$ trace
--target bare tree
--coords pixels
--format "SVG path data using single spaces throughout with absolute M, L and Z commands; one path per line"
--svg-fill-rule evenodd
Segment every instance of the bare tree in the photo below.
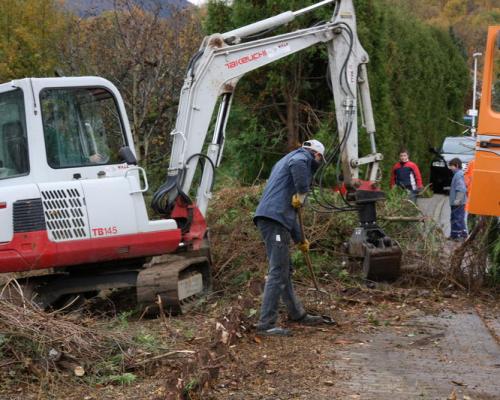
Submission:
M 104 77 L 112 81 L 120 89 L 126 105 L 139 158 L 147 162 L 150 156 L 152 147 L 164 146 L 169 142 L 168 135 L 174 123 L 180 89 L 189 59 L 201 43 L 202 35 L 200 16 L 195 8 L 182 9 L 166 8 L 160 0 L 114 0 L 114 8 L 95 17 L 74 19 L 66 42 L 61 51 L 62 60 L 64 70 L 73 75 L 91 74 Z

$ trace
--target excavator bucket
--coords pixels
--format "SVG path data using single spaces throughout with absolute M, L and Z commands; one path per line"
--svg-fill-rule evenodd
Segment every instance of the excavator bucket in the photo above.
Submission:
M 391 281 L 396 279 L 400 273 L 402 254 L 401 248 L 397 242 L 386 235 L 383 231 L 377 224 L 376 202 L 384 199 L 385 195 L 381 191 L 369 190 L 359 190 L 355 192 L 355 198 L 358 209 L 358 213 L 360 224 L 354 231 L 347 244 L 347 251 L 350 256 L 357 259 L 362 260 L 364 278 L 373 281 Z
M 389 246 L 385 246 L 381 248 L 367 246 L 365 250 L 365 256 L 363 260 L 363 275 L 365 279 L 373 281 L 390 281 L 395 280 L 399 276 L 402 256 L 401 248 L 397 244 Z
M 350 256 L 358 259 L 362 259 L 363 273 L 363 277 L 368 280 L 375 281 L 391 281 L 397 279 L 400 273 L 402 254 L 401 248 L 397 242 L 384 234 L 382 230 L 376 226 L 368 228 L 360 227 L 356 228 L 348 243 L 348 252 Z

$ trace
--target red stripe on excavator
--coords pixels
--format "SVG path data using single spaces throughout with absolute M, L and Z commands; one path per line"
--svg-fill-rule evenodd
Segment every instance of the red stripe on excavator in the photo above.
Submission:
M 187 232 L 184 233 L 182 237 L 183 242 L 189 243 L 193 250 L 199 250 L 203 243 L 207 229 L 206 220 L 196 205 L 189 205 L 184 202 L 182 198 L 178 197 L 170 217 L 178 221 L 179 226 L 182 226 L 182 222 L 186 221 L 190 221 L 190 226 Z
M 7 203 L 5 202 L 0 202 L 0 209 L 4 209 L 7 208 Z
M 18 272 L 36 269 L 42 269 L 101 262 L 113 260 L 150 256 L 174 252 L 178 248 L 181 238 L 181 232 L 178 228 L 174 230 L 149 232 L 129 235 L 60 242 L 53 242 L 49 240 L 46 231 L 40 231 L 15 234 L 11 242 L 0 245 L 0 273 L 13 272 Z
M 357 183 L 356 188 L 357 190 L 368 191 L 380 192 L 381 191 L 380 187 L 376 182 L 363 180 L 358 180 Z

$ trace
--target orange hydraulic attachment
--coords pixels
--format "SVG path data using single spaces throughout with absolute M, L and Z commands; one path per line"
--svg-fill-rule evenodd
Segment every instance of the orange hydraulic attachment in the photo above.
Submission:
M 500 26 L 489 27 L 484 67 L 483 82 L 476 148 L 475 163 L 472 179 L 468 208 L 469 213 L 484 215 L 500 216 L 500 100 L 492 100 L 499 97 L 500 83 Z

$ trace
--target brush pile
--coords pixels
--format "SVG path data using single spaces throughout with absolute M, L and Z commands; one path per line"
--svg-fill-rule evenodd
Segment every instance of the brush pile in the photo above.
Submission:
M 486 279 L 490 273 L 494 285 L 498 280 L 498 265 L 498 260 L 495 261 L 492 250 L 494 246 L 498 246 L 500 242 L 500 238 L 493 236 L 498 229 L 499 222 L 496 218 L 480 216 L 477 220 L 467 239 L 456 248 L 452 255 L 450 263 L 450 268 L 461 287 L 469 292 L 477 291 L 486 283 Z
M 235 294 L 241 292 L 242 287 L 250 288 L 263 279 L 267 266 L 264 247 L 252 219 L 264 186 L 236 187 L 218 190 L 208 216 L 211 229 L 211 242 L 214 259 L 214 270 L 216 289 Z M 469 290 L 479 286 L 471 284 L 471 273 L 461 279 L 452 265 L 453 250 L 438 225 L 429 217 L 424 216 L 415 204 L 409 201 L 404 191 L 396 189 L 388 192 L 386 201 L 378 205 L 379 224 L 390 237 L 398 241 L 403 251 L 402 276 L 397 284 L 408 286 L 420 285 L 434 289 L 442 289 L 451 286 Z M 357 225 L 357 216 L 355 212 L 329 213 L 317 213 L 308 206 L 305 210 L 306 235 L 311 243 L 311 255 L 316 273 L 322 284 L 358 284 L 362 282 L 360 278 L 360 266 L 345 256 L 342 246 Z M 292 253 L 292 260 L 296 268 L 295 280 L 308 282 L 308 274 L 301 254 L 298 250 Z M 479 255 L 482 251 L 475 249 L 474 254 Z M 454 259 L 462 257 L 458 253 Z M 484 276 L 485 268 L 480 272 Z M 481 286 L 482 278 L 477 283 Z
M 13 369 L 26 371 L 40 379 L 44 378 L 51 372 L 65 371 L 77 376 L 102 372 L 102 364 L 111 358 L 118 356 L 126 363 L 127 359 L 127 351 L 134 347 L 132 338 L 125 332 L 113 332 L 103 323 L 89 317 L 85 319 L 80 313 L 46 312 L 23 298 L 16 304 L 7 300 L 0 300 L 0 375 L 7 370 Z M 14 281 L 11 285 L 17 285 Z

